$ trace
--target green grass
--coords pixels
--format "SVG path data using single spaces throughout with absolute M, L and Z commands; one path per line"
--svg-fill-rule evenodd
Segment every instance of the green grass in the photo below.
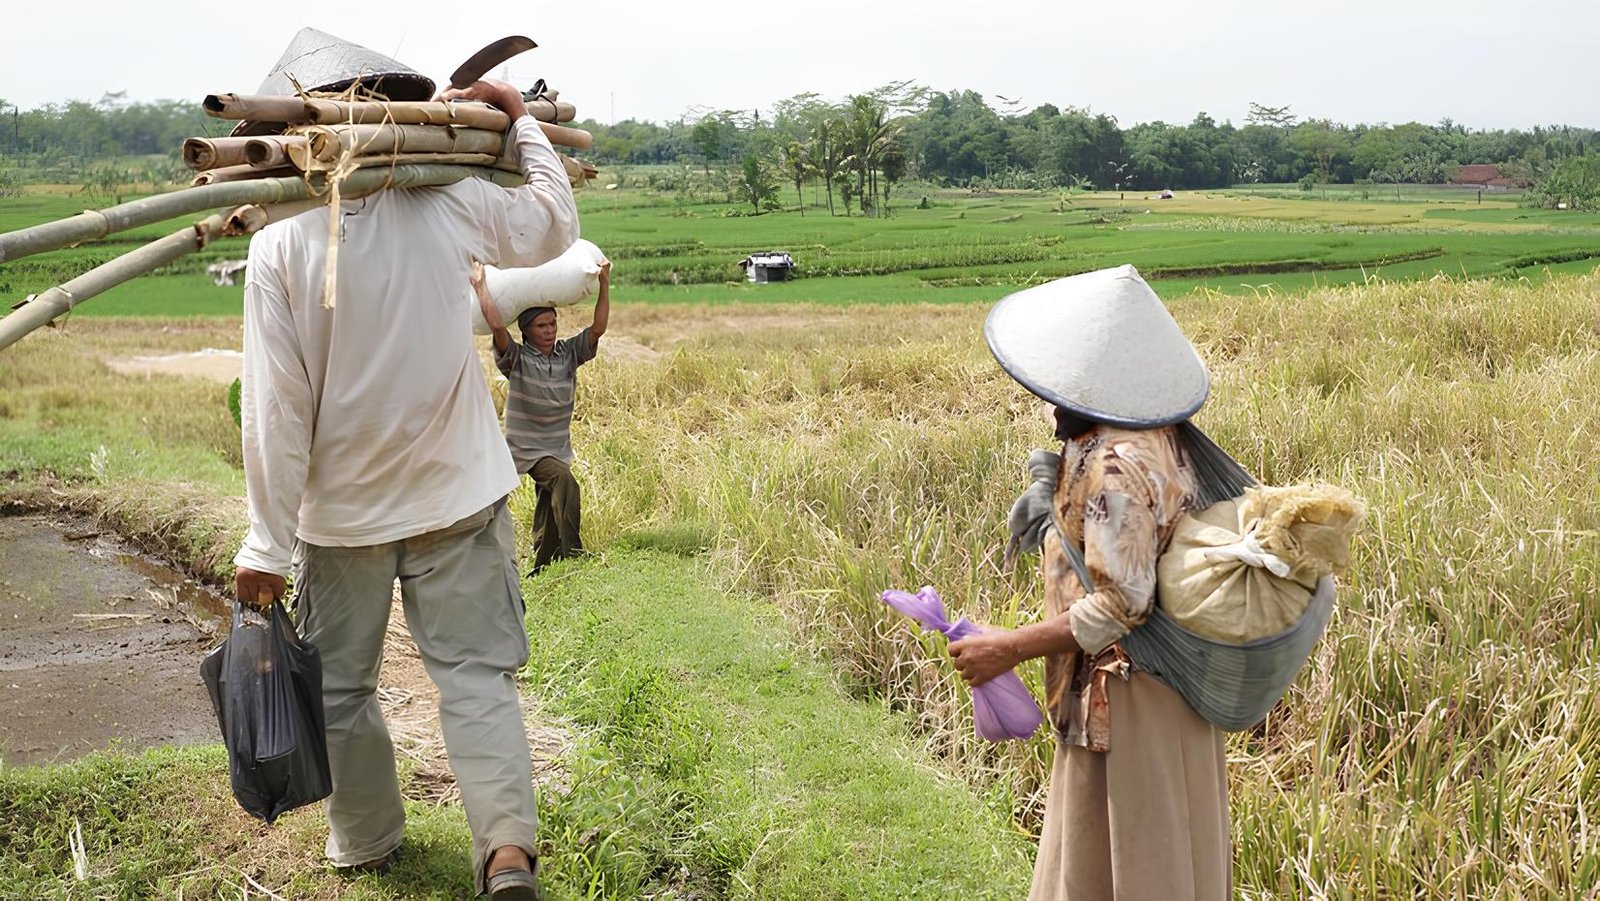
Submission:
M 1423 215 L 1425 220 L 1455 220 L 1476 225 L 1489 223 L 1567 229 L 1595 230 L 1600 227 L 1600 213 L 1546 209 L 1493 207 L 1480 208 L 1460 208 L 1427 210 Z
M 243 299 L 243 284 L 232 286 L 216 286 L 202 273 L 186 273 L 179 275 L 160 275 L 144 277 L 117 287 L 91 302 L 76 309 L 73 315 L 99 316 L 176 318 L 187 317 L 228 317 L 235 320 L 241 315 Z M 239 251 L 242 257 L 244 248 L 240 246 Z
M 70 217 L 87 209 L 96 209 L 110 205 L 112 201 L 104 198 L 91 198 L 86 195 L 63 196 L 59 194 L 30 192 L 6 198 L 0 204 L 0 232 L 7 232 L 49 221 Z
M 247 252 L 247 238 L 224 239 L 148 275 L 116 287 L 78 307 L 72 315 L 94 316 L 117 315 L 165 316 L 238 315 L 241 308 L 242 287 L 215 287 L 204 270 L 210 263 L 223 258 L 243 258 Z M 13 301 L 69 280 L 160 237 L 167 236 L 192 224 L 199 215 L 178 217 L 132 229 L 76 246 L 0 263 L 0 298 L 13 297 Z M 102 209 L 114 202 L 107 198 L 29 193 L 10 198 L 0 198 L 0 233 L 72 216 L 86 209 Z M 131 194 L 124 201 L 137 199 Z
M 842 695 L 820 666 L 794 651 L 784 624 L 768 604 L 705 579 L 703 565 L 676 555 L 636 551 L 605 554 L 600 562 L 556 568 L 530 585 L 529 632 L 536 638 L 528 671 L 536 692 L 586 735 L 592 750 L 631 775 L 633 789 L 671 813 L 655 835 L 631 836 L 639 845 L 628 848 L 601 839 L 551 865 L 572 884 L 603 885 L 603 897 L 637 897 L 655 889 L 650 882 L 683 870 L 700 878 L 718 898 L 1015 898 L 1026 892 L 1030 853 L 1027 840 L 1008 825 L 1008 809 L 990 810 L 960 786 L 930 776 L 929 760 L 881 704 L 856 702 Z M 638 854 L 625 882 L 608 882 L 605 862 Z M 556 836 L 572 834 L 583 825 L 560 823 L 549 829 Z
M 1335 184 L 1317 185 L 1310 191 L 1302 191 L 1297 183 L 1235 185 L 1224 192 L 1228 195 L 1279 198 L 1300 202 L 1345 202 L 1478 204 L 1479 188 L 1463 185 L 1419 184 Z M 1515 203 L 1521 196 L 1521 191 L 1500 191 L 1482 190 L 1482 199 L 1485 204 Z
M 460 898 L 471 881 L 466 823 L 458 807 L 409 803 L 407 850 L 391 877 L 350 879 L 333 873 L 320 859 L 326 829 L 316 806 L 289 813 L 270 828 L 246 816 L 231 799 L 225 754 L 220 746 L 156 749 L 136 756 L 106 751 L 60 767 L 0 768 L 0 898 L 206 898 L 264 896 L 264 887 L 284 898 L 318 899 Z M 74 835 L 82 835 L 83 879 L 77 877 L 72 848 Z

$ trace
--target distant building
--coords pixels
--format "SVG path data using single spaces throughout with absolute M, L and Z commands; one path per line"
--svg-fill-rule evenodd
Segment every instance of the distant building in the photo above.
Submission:
M 738 263 L 743 268 L 749 281 L 755 283 L 775 282 L 788 280 L 794 264 L 791 254 L 781 251 L 766 251 L 752 254 Z
M 1498 190 L 1509 190 L 1512 186 L 1511 182 L 1501 174 L 1498 166 L 1490 164 L 1469 164 L 1460 166 L 1450 180 L 1452 184 Z

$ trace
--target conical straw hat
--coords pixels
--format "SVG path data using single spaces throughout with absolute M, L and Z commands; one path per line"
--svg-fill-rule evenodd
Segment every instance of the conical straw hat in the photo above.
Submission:
M 360 78 L 395 101 L 429 100 L 434 92 L 435 82 L 411 68 L 385 55 L 310 27 L 306 27 L 296 34 L 257 92 L 261 95 L 290 96 L 295 93 L 294 81 L 307 91 L 341 91 Z
M 1203 405 L 1209 390 L 1209 375 L 1201 359 L 1152 289 L 1130 264 L 1057 280 L 1004 297 L 988 315 L 984 328 L 987 344 L 1004 370 L 1035 395 L 1097 422 L 1133 428 L 1150 428 L 1185 420 Z
M 294 96 L 297 84 L 301 90 L 333 92 L 343 91 L 357 81 L 395 101 L 420 101 L 432 99 L 435 82 L 411 68 L 385 55 L 310 27 L 304 27 L 296 34 L 258 89 L 256 94 L 270 96 Z M 242 122 L 233 131 L 234 135 L 255 135 L 275 131 L 277 127 L 269 123 Z

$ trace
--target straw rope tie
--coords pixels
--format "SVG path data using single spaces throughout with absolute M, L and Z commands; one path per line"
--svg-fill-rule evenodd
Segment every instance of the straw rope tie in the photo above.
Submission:
M 336 305 L 338 248 L 342 241 L 343 221 L 341 206 L 341 186 L 344 180 L 359 169 L 355 159 L 366 145 L 345 147 L 341 140 L 341 152 L 332 169 L 327 172 L 328 196 L 328 229 L 325 250 L 322 308 L 332 310 Z M 389 97 L 362 88 L 359 79 L 343 91 L 333 95 L 337 99 L 353 102 L 360 93 L 383 104 L 385 111 L 384 121 L 379 124 L 394 125 L 394 119 Z M 393 183 L 393 162 L 383 188 L 388 189 Z M 297 83 L 296 89 L 303 98 L 312 99 L 311 93 L 300 91 Z M 351 125 L 355 124 L 353 110 L 349 115 Z
M 356 170 L 353 151 L 346 149 L 342 154 L 334 169 L 328 173 L 328 231 L 325 249 L 323 298 L 322 305 L 324 309 L 333 310 L 336 303 L 337 264 L 339 245 L 342 241 L 343 218 L 340 199 L 342 181 Z

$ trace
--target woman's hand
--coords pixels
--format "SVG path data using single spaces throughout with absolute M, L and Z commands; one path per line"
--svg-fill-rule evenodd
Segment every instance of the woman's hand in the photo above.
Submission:
M 953 664 L 963 679 L 975 687 L 980 685 L 1014 668 L 1025 659 L 1019 649 L 1014 631 L 1002 629 L 987 629 L 983 632 L 952 643 L 948 647 Z

